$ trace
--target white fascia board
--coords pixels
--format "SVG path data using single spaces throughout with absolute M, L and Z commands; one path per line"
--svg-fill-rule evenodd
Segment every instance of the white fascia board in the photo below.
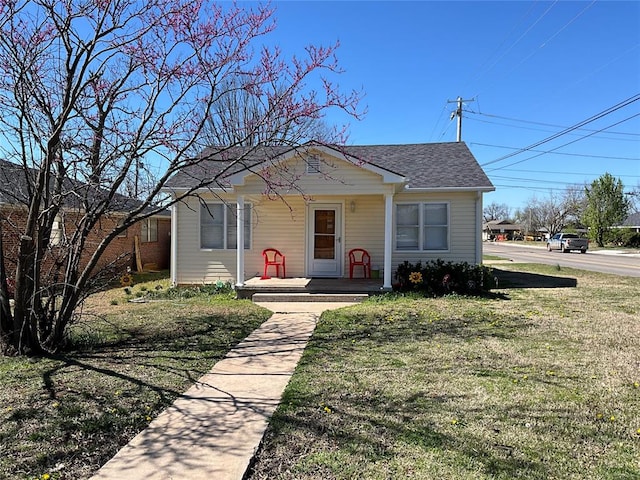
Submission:
M 210 192 L 223 193 L 228 193 L 232 189 L 228 188 L 212 187 L 200 188 L 193 190 L 189 188 L 182 187 L 168 188 L 169 187 L 161 189 L 161 192 L 166 193 L 171 195 L 174 199 L 190 191 L 192 195 Z

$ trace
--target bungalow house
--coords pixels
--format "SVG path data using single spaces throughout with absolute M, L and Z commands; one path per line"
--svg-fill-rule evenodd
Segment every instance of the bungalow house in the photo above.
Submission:
M 262 147 L 246 155 L 248 150 L 238 147 L 222 152 L 203 152 L 203 161 L 176 174 L 168 183 L 165 191 L 177 198 L 191 192 L 172 207 L 171 278 L 174 284 L 202 284 L 220 280 L 233 282 L 241 288 L 248 279 L 264 275 L 263 249 L 276 248 L 286 259 L 286 277 L 350 278 L 349 251 L 359 247 L 370 254 L 372 269 L 380 272 L 385 290 L 392 287 L 392 274 L 400 263 L 442 259 L 446 261 L 480 263 L 482 259 L 482 194 L 495 189 L 464 142 L 429 144 L 356 146 L 338 147 L 310 143 L 300 148 Z M 193 190 L 202 179 L 217 179 L 211 187 Z M 275 269 L 267 274 L 276 275 Z

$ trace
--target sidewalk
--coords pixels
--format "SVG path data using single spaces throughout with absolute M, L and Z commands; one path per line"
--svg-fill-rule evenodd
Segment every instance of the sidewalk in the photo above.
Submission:
M 167 409 L 151 422 L 147 428 L 135 437 L 95 474 L 92 480 L 152 479 L 191 480 L 209 479 L 224 480 L 242 479 L 261 440 L 268 423 L 314 329 L 318 318 L 323 311 L 349 305 L 353 303 L 266 303 L 261 305 L 276 313 L 234 349 Z

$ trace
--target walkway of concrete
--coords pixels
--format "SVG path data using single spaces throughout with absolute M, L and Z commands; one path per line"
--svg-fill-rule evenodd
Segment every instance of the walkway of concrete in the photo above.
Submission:
M 229 480 L 242 479 L 260 443 L 268 423 L 315 327 L 318 318 L 323 311 L 349 305 L 353 303 L 266 303 L 261 305 L 276 313 L 227 355 L 171 406 L 150 423 L 148 427 L 124 447 L 91 478 L 97 480 L 147 479 L 196 480 L 204 479 Z

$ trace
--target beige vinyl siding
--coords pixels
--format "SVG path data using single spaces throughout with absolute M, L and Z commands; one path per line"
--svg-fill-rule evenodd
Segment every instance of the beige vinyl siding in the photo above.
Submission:
M 348 196 L 345 200 L 345 214 L 344 251 L 345 255 L 344 266 L 345 278 L 349 275 L 348 251 L 354 248 L 363 248 L 368 251 L 371 256 L 372 268 L 382 269 L 384 258 L 384 197 L 380 195 L 366 195 L 364 196 Z M 351 211 L 351 202 L 354 202 L 354 212 Z
M 176 280 L 178 284 L 192 284 L 209 283 L 221 280 L 225 281 L 234 279 L 236 258 L 235 250 L 204 250 L 200 248 L 200 203 L 197 197 L 191 197 L 184 203 L 177 204 L 177 213 L 179 238 L 177 243 Z M 209 202 L 220 201 L 212 197 L 204 197 L 204 200 Z M 229 272 L 229 266 L 233 266 L 233 272 Z
M 446 193 L 420 194 L 399 194 L 394 197 L 394 204 L 398 202 L 447 202 L 449 206 L 449 250 L 441 252 L 406 252 L 393 250 L 392 267 L 394 272 L 398 265 L 406 260 L 412 263 L 419 261 L 423 262 L 440 259 L 447 261 L 475 263 L 475 245 L 476 227 L 475 213 L 476 192 Z M 395 230 L 393 236 L 395 237 Z
M 264 266 L 262 252 L 265 248 L 277 248 L 286 256 L 287 276 L 304 276 L 305 222 L 305 204 L 301 196 L 288 196 L 285 203 L 281 200 L 270 200 L 264 197 L 254 196 L 245 196 L 245 202 L 252 204 L 251 235 L 251 248 L 245 251 L 245 279 L 262 274 Z M 211 283 L 219 280 L 236 282 L 236 250 L 200 249 L 200 205 L 197 197 L 191 197 L 186 204 L 179 204 L 177 213 L 179 238 L 177 246 L 177 271 L 176 279 L 179 284 L 188 284 Z M 202 196 L 203 200 L 209 202 L 220 202 L 212 196 Z M 230 205 L 235 205 L 235 198 L 230 196 L 226 200 Z
M 381 176 L 343 160 L 332 158 L 326 158 L 320 165 L 321 173 L 306 173 L 306 163 L 303 159 L 293 158 L 284 163 L 277 168 L 272 170 L 273 183 L 287 186 L 294 184 L 298 190 L 308 195 L 337 195 L 344 196 L 345 192 L 352 194 L 381 193 Z M 249 194 L 261 194 L 265 189 L 264 180 L 258 175 L 250 175 L 246 177 L 244 185 L 236 187 L 238 192 Z M 284 188 L 290 192 L 292 188 Z
M 305 273 L 305 220 L 306 210 L 304 200 L 301 195 L 285 197 L 286 203 L 281 199 L 253 198 L 254 206 L 253 248 L 245 258 L 245 274 L 247 279 L 255 275 L 262 275 L 264 265 L 262 251 L 266 248 L 276 248 L 285 256 L 286 260 L 287 277 L 303 277 Z M 269 269 L 269 275 L 275 275 L 275 269 Z

